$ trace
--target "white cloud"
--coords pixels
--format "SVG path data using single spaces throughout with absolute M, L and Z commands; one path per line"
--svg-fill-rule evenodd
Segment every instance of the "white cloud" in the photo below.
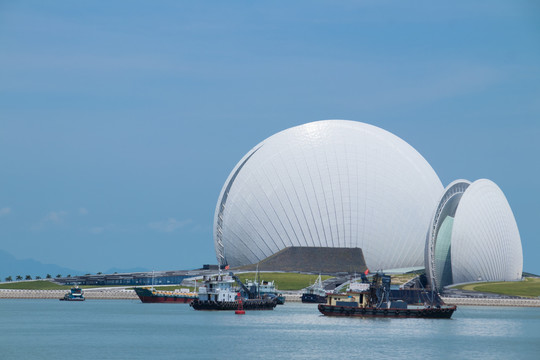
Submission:
M 68 213 L 64 211 L 50 211 L 46 216 L 46 217 L 42 219 L 42 222 L 47 223 L 59 224 L 63 222 L 65 217 Z
M 78 211 L 79 215 L 86 215 L 88 214 L 88 210 L 86 208 L 81 207 Z
M 48 225 L 60 225 L 64 223 L 65 217 L 69 214 L 65 211 L 51 211 L 43 218 L 37 223 L 32 226 L 33 231 L 34 230 L 38 230 L 43 228 L 47 226 Z
M 0 209 L 0 217 L 6 216 L 10 214 L 11 212 L 11 208 L 7 207 L 5 207 Z
M 169 219 L 163 221 L 159 221 L 148 223 L 149 227 L 155 230 L 162 232 L 172 232 L 189 224 L 192 223 L 192 219 L 188 219 L 180 221 L 173 218 L 169 218 Z

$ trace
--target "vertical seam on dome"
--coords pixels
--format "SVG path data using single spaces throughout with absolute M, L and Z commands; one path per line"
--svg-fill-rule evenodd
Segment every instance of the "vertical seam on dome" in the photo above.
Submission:
M 332 180 L 332 174 L 330 170 L 330 167 L 328 159 L 328 155 L 326 151 L 325 152 L 326 164 L 329 176 L 329 185 L 331 193 L 335 223 L 338 243 L 339 243 L 339 227 L 337 223 L 337 218 L 335 201 L 333 185 Z M 334 241 L 333 234 L 331 231 L 332 237 L 332 247 L 336 247 Z M 329 218 L 329 222 L 330 220 L 330 214 L 328 214 Z
M 260 203 L 259 197 L 255 197 L 257 202 L 267 218 L 269 219 L 269 221 L 278 237 L 283 245 L 283 247 L 279 246 L 276 242 L 274 238 L 271 236 L 270 237 L 278 249 L 282 249 L 286 247 L 287 247 L 285 240 L 282 237 L 280 233 L 276 227 L 273 221 L 270 221 L 270 217 L 266 211 L 264 206 Z M 255 178 L 254 180 L 257 184 L 261 190 L 267 200 L 269 205 L 273 205 L 272 204 L 268 195 L 264 190 L 260 182 Z M 279 222 L 285 232 L 285 235 L 288 237 L 286 230 L 273 206 L 270 206 Z M 290 243 L 290 239 L 289 237 L 289 241 Z
M 264 192 L 265 196 L 267 197 L 268 201 L 271 206 L 270 207 L 273 211 L 280 224 L 283 229 L 283 231 L 289 242 L 290 246 L 292 245 L 292 240 L 289 234 L 289 232 L 285 226 L 282 220 L 268 195 Z M 284 210 L 283 204 L 281 202 L 277 193 L 274 197 L 282 208 Z M 285 213 L 286 212 L 282 212 L 282 214 L 285 214 L 290 226 L 290 221 Z M 280 237 L 284 243 L 285 247 L 287 247 L 285 241 L 281 238 L 281 234 Z M 263 169 L 262 168 L 262 172 L 266 174 L 265 170 Z M 274 187 L 272 183 L 272 188 L 274 191 Z
M 293 186 L 292 186 L 294 193 L 296 196 L 300 210 L 301 211 L 305 222 L 305 226 L 306 226 L 309 233 L 310 238 L 313 239 L 311 232 L 310 227 L 307 221 L 307 218 L 305 214 L 303 206 L 297 191 L 296 188 L 295 184 L 292 178 L 288 168 L 285 166 L 290 181 Z M 307 239 L 299 219 L 294 208 L 294 206 L 292 206 L 292 202 L 290 198 L 289 199 L 292 207 L 296 217 L 299 224 L 300 229 L 304 238 L 306 245 L 306 246 L 310 246 L 308 239 Z M 298 169 L 296 165 L 296 158 L 295 160 L 294 155 L 292 156 L 296 171 Z M 303 182 L 301 176 L 299 176 L 300 181 L 303 187 Z M 312 240 L 311 243 L 313 242 Z
M 304 189 L 304 194 L 307 201 L 307 205 L 310 211 L 313 222 L 314 227 L 317 234 L 317 238 L 319 239 L 320 244 L 320 240 L 313 212 L 309 198 L 303 178 L 295 158 L 293 156 L 293 160 L 295 165 L 295 169 L 297 170 L 298 176 L 302 185 L 303 191 Z M 311 240 L 311 243 L 314 244 L 314 238 L 312 233 L 311 232 L 311 227 L 308 221 L 302 206 L 301 207 L 304 216 Z M 301 206 L 301 202 L 298 196 L 298 193 L 296 193 L 298 199 Z
M 252 253 L 255 259 L 259 259 L 256 253 L 243 241 L 243 237 L 238 234 L 233 230 L 229 228 L 229 232 L 238 239 L 239 243 L 241 243 L 248 251 Z M 242 255 L 249 261 L 247 262 L 251 262 L 251 260 L 245 254 L 243 251 L 237 251 L 236 250 L 235 255 Z M 236 248 L 237 250 L 241 250 L 236 244 L 238 243 L 236 242 L 231 242 L 228 246 Z M 236 256 L 232 257 L 236 259 Z M 258 249 L 262 252 L 260 248 Z M 256 244 L 254 245 L 258 247 Z
M 262 259 L 257 257 L 259 261 L 260 261 L 269 256 L 273 254 L 274 252 L 265 239 L 265 237 L 258 231 L 260 226 L 256 226 L 250 221 L 252 217 L 248 217 L 243 214 L 243 218 L 246 219 L 246 223 L 250 225 L 256 235 L 262 240 L 261 244 L 264 244 L 269 251 L 268 255 L 263 249 L 262 251 L 262 247 L 257 245 L 257 242 L 253 241 L 261 251 L 264 257 Z M 279 248 L 271 236 L 263 221 L 257 216 L 257 212 L 251 204 L 244 200 L 245 205 L 246 204 L 247 208 L 251 210 L 250 214 L 254 216 L 269 236 L 272 241 L 279 251 Z M 251 232 L 246 231 L 247 235 Z
M 321 181 L 321 190 L 322 192 L 325 205 L 327 218 L 328 220 L 328 224 L 330 235 L 331 240 L 333 245 L 333 240 L 332 227 L 330 219 L 330 215 L 327 202 L 326 195 L 324 189 L 324 185 L 321 172 L 319 166 L 317 166 L 317 169 L 319 174 L 319 178 Z M 330 248 L 330 244 L 328 242 L 328 238 L 326 237 L 326 233 L 325 231 L 325 236 L 326 246 Z M 324 228 L 324 223 L 323 225 L 323 230 Z
M 317 206 L 317 209 L 319 213 L 320 223 L 323 233 L 325 239 L 326 241 L 326 235 L 325 228 L 323 223 L 322 214 L 320 208 L 319 200 L 318 199 L 317 194 L 309 166 L 305 157 L 303 157 L 305 163 L 308 170 L 308 174 L 313 191 L 313 195 L 315 198 L 315 202 Z M 313 210 L 311 207 L 311 203 L 310 205 L 310 209 L 312 212 L 313 219 L 314 223 L 317 233 L 319 242 L 319 246 L 322 246 L 321 233 L 320 235 L 319 230 L 317 226 L 317 220 L 316 222 L 315 217 L 313 214 Z M 308 196 L 307 190 L 305 190 L 306 192 L 306 196 Z M 309 203 L 309 198 L 308 201 Z
M 337 154 L 336 147 L 334 147 L 334 155 L 336 159 L 337 177 L 337 179 L 339 191 L 341 202 L 340 200 L 341 206 L 341 222 L 343 226 L 343 245 L 340 244 L 340 240 L 338 236 L 338 247 L 341 246 L 345 247 L 346 245 L 346 234 L 345 213 L 343 195 L 343 189 L 341 181 L 342 177 L 340 173 L 340 169 L 338 156 Z M 346 155 L 346 150 L 345 152 L 345 157 Z M 337 218 L 337 213 L 336 216 Z
M 299 242 L 299 238 L 295 230 L 291 220 L 287 212 L 283 203 L 278 195 L 276 193 L 276 197 L 281 206 L 283 210 L 283 213 L 287 219 L 291 228 L 293 232 L 298 245 L 300 245 Z M 285 190 L 283 183 L 280 178 L 280 176 L 276 177 L 285 193 L 288 199 L 288 195 Z M 272 166 L 275 173 L 275 168 L 272 163 Z M 293 244 L 291 243 L 291 245 L 295 245 Z

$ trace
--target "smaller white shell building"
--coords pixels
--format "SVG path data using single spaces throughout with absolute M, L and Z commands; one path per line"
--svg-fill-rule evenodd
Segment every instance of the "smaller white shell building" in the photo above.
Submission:
M 447 285 L 459 283 L 481 281 L 513 281 L 521 279 L 523 262 L 521 242 L 517 225 L 511 209 L 503 193 L 495 183 L 485 178 L 472 183 L 466 180 L 456 180 L 446 188 L 437 207 L 428 232 L 425 253 L 426 273 L 431 284 L 437 291 Z

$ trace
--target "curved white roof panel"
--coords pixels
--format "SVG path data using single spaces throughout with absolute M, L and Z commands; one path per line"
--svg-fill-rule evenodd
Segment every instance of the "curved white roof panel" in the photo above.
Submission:
M 371 270 L 422 266 L 426 232 L 443 187 L 434 170 L 416 150 L 400 138 L 380 128 L 359 122 L 340 120 L 326 120 L 306 124 L 285 130 L 268 138 L 249 151 L 232 171 L 224 185 L 217 203 L 214 224 L 214 240 L 219 263 L 235 266 L 255 263 L 289 246 L 361 247 L 367 264 Z
M 440 289 L 445 286 L 453 283 L 451 265 L 451 245 L 453 226 L 456 211 L 462 196 L 471 183 L 467 180 L 455 180 L 445 189 L 440 199 L 429 228 L 426 244 L 425 255 L 425 259 L 426 273 L 430 282 L 435 289 Z
M 464 193 L 455 214 L 451 243 L 452 274 L 454 283 L 481 281 L 495 281 L 500 280 L 509 281 L 521 279 L 523 263 L 522 247 L 518 228 L 512 211 L 502 191 L 495 183 L 485 178 L 472 183 Z

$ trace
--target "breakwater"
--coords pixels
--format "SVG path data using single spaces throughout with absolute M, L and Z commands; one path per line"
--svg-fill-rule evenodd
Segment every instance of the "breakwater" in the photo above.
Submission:
M 64 290 L 26 290 L 4 289 L 0 289 L 0 299 L 58 299 L 63 298 L 68 291 Z M 86 299 L 138 299 L 138 297 L 133 290 L 129 289 L 113 290 L 84 290 L 84 295 Z
M 61 299 L 68 291 L 66 290 L 26 290 L 4 289 L 0 289 L 0 299 Z M 134 290 L 128 289 L 116 289 L 113 288 L 109 289 L 84 289 L 84 295 L 86 299 L 139 299 Z M 301 293 L 292 292 L 290 293 L 284 294 L 287 302 L 301 302 Z
M 512 298 L 513 299 L 495 298 L 476 298 L 454 297 L 442 297 L 443 301 L 447 304 L 461 306 L 503 306 L 526 307 L 540 307 L 540 299 Z M 65 290 L 28 290 L 0 289 L 0 299 L 60 299 L 68 292 Z M 90 289 L 84 290 L 84 295 L 86 299 L 102 299 L 137 300 L 138 298 L 133 289 Z M 296 302 L 301 302 L 301 293 L 293 291 L 284 293 L 287 303 Z
M 464 298 L 452 297 L 442 297 L 443 301 L 447 304 L 451 305 L 464 306 L 502 306 L 525 307 L 540 307 L 540 299 L 514 298 L 476 298 L 468 297 Z

